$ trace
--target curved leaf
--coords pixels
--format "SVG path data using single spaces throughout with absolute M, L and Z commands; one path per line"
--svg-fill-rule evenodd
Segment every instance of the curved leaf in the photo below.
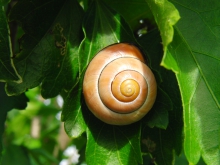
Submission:
M 178 11 L 173 4 L 166 0 L 144 0 L 146 1 L 154 16 L 154 18 L 157 24 L 161 34 L 164 51 L 166 54 L 167 47 L 172 40 L 173 38 L 174 32 L 173 27 L 179 19 L 180 17 Z
M 71 89 L 68 93 L 66 98 L 64 100 L 64 104 L 62 114 L 62 121 L 64 121 L 64 125 L 66 133 L 71 137 L 75 138 L 80 136 L 86 129 L 86 125 L 85 120 L 83 116 L 81 99 L 82 95 L 82 86 L 79 86 L 79 83 Z
M 190 163 L 195 164 L 199 161 L 201 155 L 206 163 L 210 165 L 219 164 L 220 160 L 219 144 L 220 146 L 219 136 L 220 124 L 219 126 L 220 116 L 220 102 L 219 104 L 220 96 L 219 78 L 220 62 L 219 54 L 220 48 L 219 11 L 220 3 L 216 0 L 212 0 L 208 2 L 204 1 L 201 3 L 193 2 L 189 0 L 183 2 L 179 0 L 180 1 L 172 1 L 176 6 L 180 13 L 182 18 L 175 27 L 175 34 L 173 42 L 169 47 L 169 53 L 164 58 L 162 64 L 168 68 L 172 69 L 175 73 L 180 87 L 184 111 L 184 129 L 185 137 L 184 144 L 186 156 Z

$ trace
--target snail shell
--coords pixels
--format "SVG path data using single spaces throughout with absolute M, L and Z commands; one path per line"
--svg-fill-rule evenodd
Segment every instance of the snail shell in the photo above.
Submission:
M 145 63 L 144 59 L 140 50 L 135 46 L 130 44 L 124 43 L 120 43 L 118 44 L 114 44 L 107 47 L 100 51 L 93 59 L 90 63 L 87 69 L 84 77 L 83 86 L 83 92 L 86 103 L 91 112 L 98 118 L 104 122 L 115 125 L 125 125 L 130 124 L 139 120 L 143 117 L 149 112 L 155 102 L 157 89 L 155 78 L 152 72 L 149 68 Z

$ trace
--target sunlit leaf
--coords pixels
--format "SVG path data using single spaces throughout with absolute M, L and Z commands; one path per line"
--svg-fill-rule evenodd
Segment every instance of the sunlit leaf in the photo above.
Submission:
M 219 75 L 220 65 L 219 53 L 220 49 L 219 10 L 220 4 L 218 0 L 196 2 L 188 0 L 183 2 L 184 1 L 172 1 L 179 11 L 181 16 L 181 19 L 175 27 L 175 34 L 173 42 L 169 47 L 169 53 L 164 58 L 162 64 L 168 68 L 172 69 L 175 73 L 180 87 L 184 111 L 184 148 L 186 156 L 189 162 L 196 165 L 201 155 L 207 164 L 219 164 L 220 160 L 219 144 L 220 146 L 219 136 L 220 124 L 219 126 L 220 116 L 219 105 L 220 95 L 220 89 L 219 85 L 220 79 Z
M 161 34 L 164 51 L 166 52 L 167 47 L 172 40 L 173 38 L 174 32 L 173 27 L 179 19 L 180 17 L 178 11 L 172 3 L 171 3 L 167 0 L 146 0 L 146 1 L 154 16 L 154 18 L 157 24 Z
M 134 165 L 140 163 L 141 159 L 142 161 L 140 150 L 140 141 L 138 140 L 140 137 L 140 130 L 137 128 L 140 128 L 140 123 L 133 124 L 128 126 L 115 126 L 109 125 L 99 122 L 90 122 L 89 125 L 89 129 L 87 132 L 88 140 L 87 145 L 86 156 L 86 160 L 88 163 L 88 165 L 99 164 L 106 164 L 117 165 L 130 164 Z

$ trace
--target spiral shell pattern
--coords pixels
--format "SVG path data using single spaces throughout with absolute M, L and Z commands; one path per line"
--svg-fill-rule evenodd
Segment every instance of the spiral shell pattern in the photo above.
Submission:
M 135 46 L 130 44 L 124 43 L 120 43 L 118 44 L 110 45 L 102 50 L 93 58 L 88 67 L 85 74 L 83 84 L 83 92 L 86 103 L 88 107 L 96 117 L 105 122 L 109 124 L 118 125 L 125 125 L 130 124 L 139 120 L 151 109 L 155 101 L 156 97 L 157 88 L 155 79 L 153 73 L 145 63 L 142 54 L 139 49 Z

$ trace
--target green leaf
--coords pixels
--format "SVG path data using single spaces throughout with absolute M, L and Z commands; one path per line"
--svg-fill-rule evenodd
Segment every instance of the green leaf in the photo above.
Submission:
M 79 59 L 78 48 L 80 43 L 82 39 L 82 31 L 81 29 L 83 17 L 83 10 L 79 5 L 77 1 L 69 0 L 64 5 L 60 12 L 55 21 L 56 23 L 53 30 L 55 41 L 56 46 L 60 48 L 60 55 L 62 56 L 58 67 L 52 69 L 50 74 L 46 78 L 43 82 L 42 87 L 42 95 L 44 98 L 48 98 L 56 96 L 61 90 L 64 85 L 65 90 L 70 90 L 76 82 L 78 74 L 79 66 L 78 61 L 79 63 Z M 62 19 L 65 17 L 67 19 Z
M 166 129 L 168 125 L 168 110 L 173 110 L 172 103 L 169 97 L 162 89 L 158 87 L 157 96 L 157 98 L 152 109 L 151 110 L 146 116 L 147 119 L 146 120 L 147 125 L 152 128 L 154 127 L 163 128 L 161 129 Z
M 181 93 L 184 111 L 184 146 L 185 154 L 189 162 L 193 164 L 198 163 L 201 155 L 205 162 L 209 165 L 219 164 L 220 160 L 219 144 L 220 146 L 219 136 L 220 124 L 219 126 L 220 116 L 219 105 L 220 95 L 219 78 L 220 62 L 219 53 L 220 49 L 219 24 L 220 24 L 218 8 L 220 7 L 219 1 L 213 0 L 208 2 L 204 1 L 198 4 L 197 2 L 193 2 L 189 0 L 183 2 L 179 0 L 180 1 L 173 1 L 180 13 L 181 19 L 177 25 L 175 25 L 175 34 L 173 42 L 169 47 L 169 53 L 164 58 L 162 64 L 166 67 L 173 70 L 176 74 Z
M 21 84 L 11 83 L 7 83 L 7 90 L 8 94 L 12 95 L 21 93 L 30 88 L 37 87 L 43 80 L 42 91 L 43 97 L 55 97 L 64 87 L 70 89 L 76 78 L 78 71 L 77 65 L 73 65 L 73 63 L 78 62 L 76 48 L 78 47 L 80 39 L 80 33 L 82 10 L 77 2 L 72 0 L 60 1 L 51 1 L 47 0 L 42 2 L 37 0 L 31 1 L 25 0 L 23 1 L 19 1 L 13 8 L 9 16 L 10 20 L 15 20 L 21 22 L 25 34 L 21 39 L 21 52 L 17 54 L 14 60 L 15 66 L 21 76 L 22 74 L 23 81 Z
M 146 1 L 154 16 L 154 18 L 157 24 L 161 34 L 164 51 L 166 54 L 167 47 L 172 40 L 173 38 L 174 32 L 173 27 L 180 18 L 178 11 L 173 4 L 166 0 L 144 0 Z
M 8 81 L 21 82 L 21 78 L 18 74 L 14 66 L 12 59 L 13 56 L 12 51 L 11 45 L 10 34 L 6 16 L 5 13 L 3 5 L 2 7 L 2 2 L 0 2 L 0 63 L 1 61 L 0 70 L 0 81 Z
M 173 164 L 175 156 L 175 152 L 173 152 L 175 141 L 176 143 L 174 136 L 176 136 L 172 129 L 169 126 L 167 130 L 157 129 L 159 128 L 152 129 L 146 128 L 142 138 L 142 142 L 143 146 L 145 152 L 147 152 L 151 154 L 154 161 L 154 163 L 158 164 L 159 165 L 169 165 Z
M 8 111 L 14 108 L 19 109 L 25 109 L 25 108 L 27 105 L 28 98 L 24 95 L 26 94 L 22 94 L 19 96 L 7 96 L 7 94 L 5 92 L 4 87 L 4 83 L 0 83 L 0 90 L 1 88 L 0 92 L 1 96 L 0 94 L 0 108 L 3 112 L 2 108 L 3 109 L 6 111 Z
M 62 114 L 62 121 L 66 122 L 64 124 L 64 125 L 66 133 L 71 137 L 75 138 L 80 136 L 86 129 L 85 120 L 82 113 L 81 102 L 82 93 L 81 95 L 82 90 L 82 86 L 78 86 L 80 85 L 78 84 L 72 88 L 68 93 L 67 97 L 65 98 L 64 103 Z
M 2 137 L 1 137 L 4 131 L 6 116 L 8 111 L 14 108 L 20 109 L 24 109 L 27 105 L 27 101 L 28 101 L 27 97 L 23 94 L 19 96 L 12 96 L 10 97 L 6 95 L 4 88 L 4 83 L 0 83 L 0 161 L 1 159 L 2 149 L 2 145 L 1 140 L 2 142 Z
M 136 123 L 128 126 L 114 126 L 105 124 L 100 121 L 101 122 L 91 122 L 90 120 L 89 124 L 89 128 L 87 131 L 88 140 L 87 144 L 86 155 L 86 160 L 88 164 L 88 165 L 99 164 L 103 164 L 119 165 L 130 164 L 134 165 L 142 162 L 142 159 L 140 151 L 140 141 L 138 140 L 140 137 L 140 127 L 140 123 Z

